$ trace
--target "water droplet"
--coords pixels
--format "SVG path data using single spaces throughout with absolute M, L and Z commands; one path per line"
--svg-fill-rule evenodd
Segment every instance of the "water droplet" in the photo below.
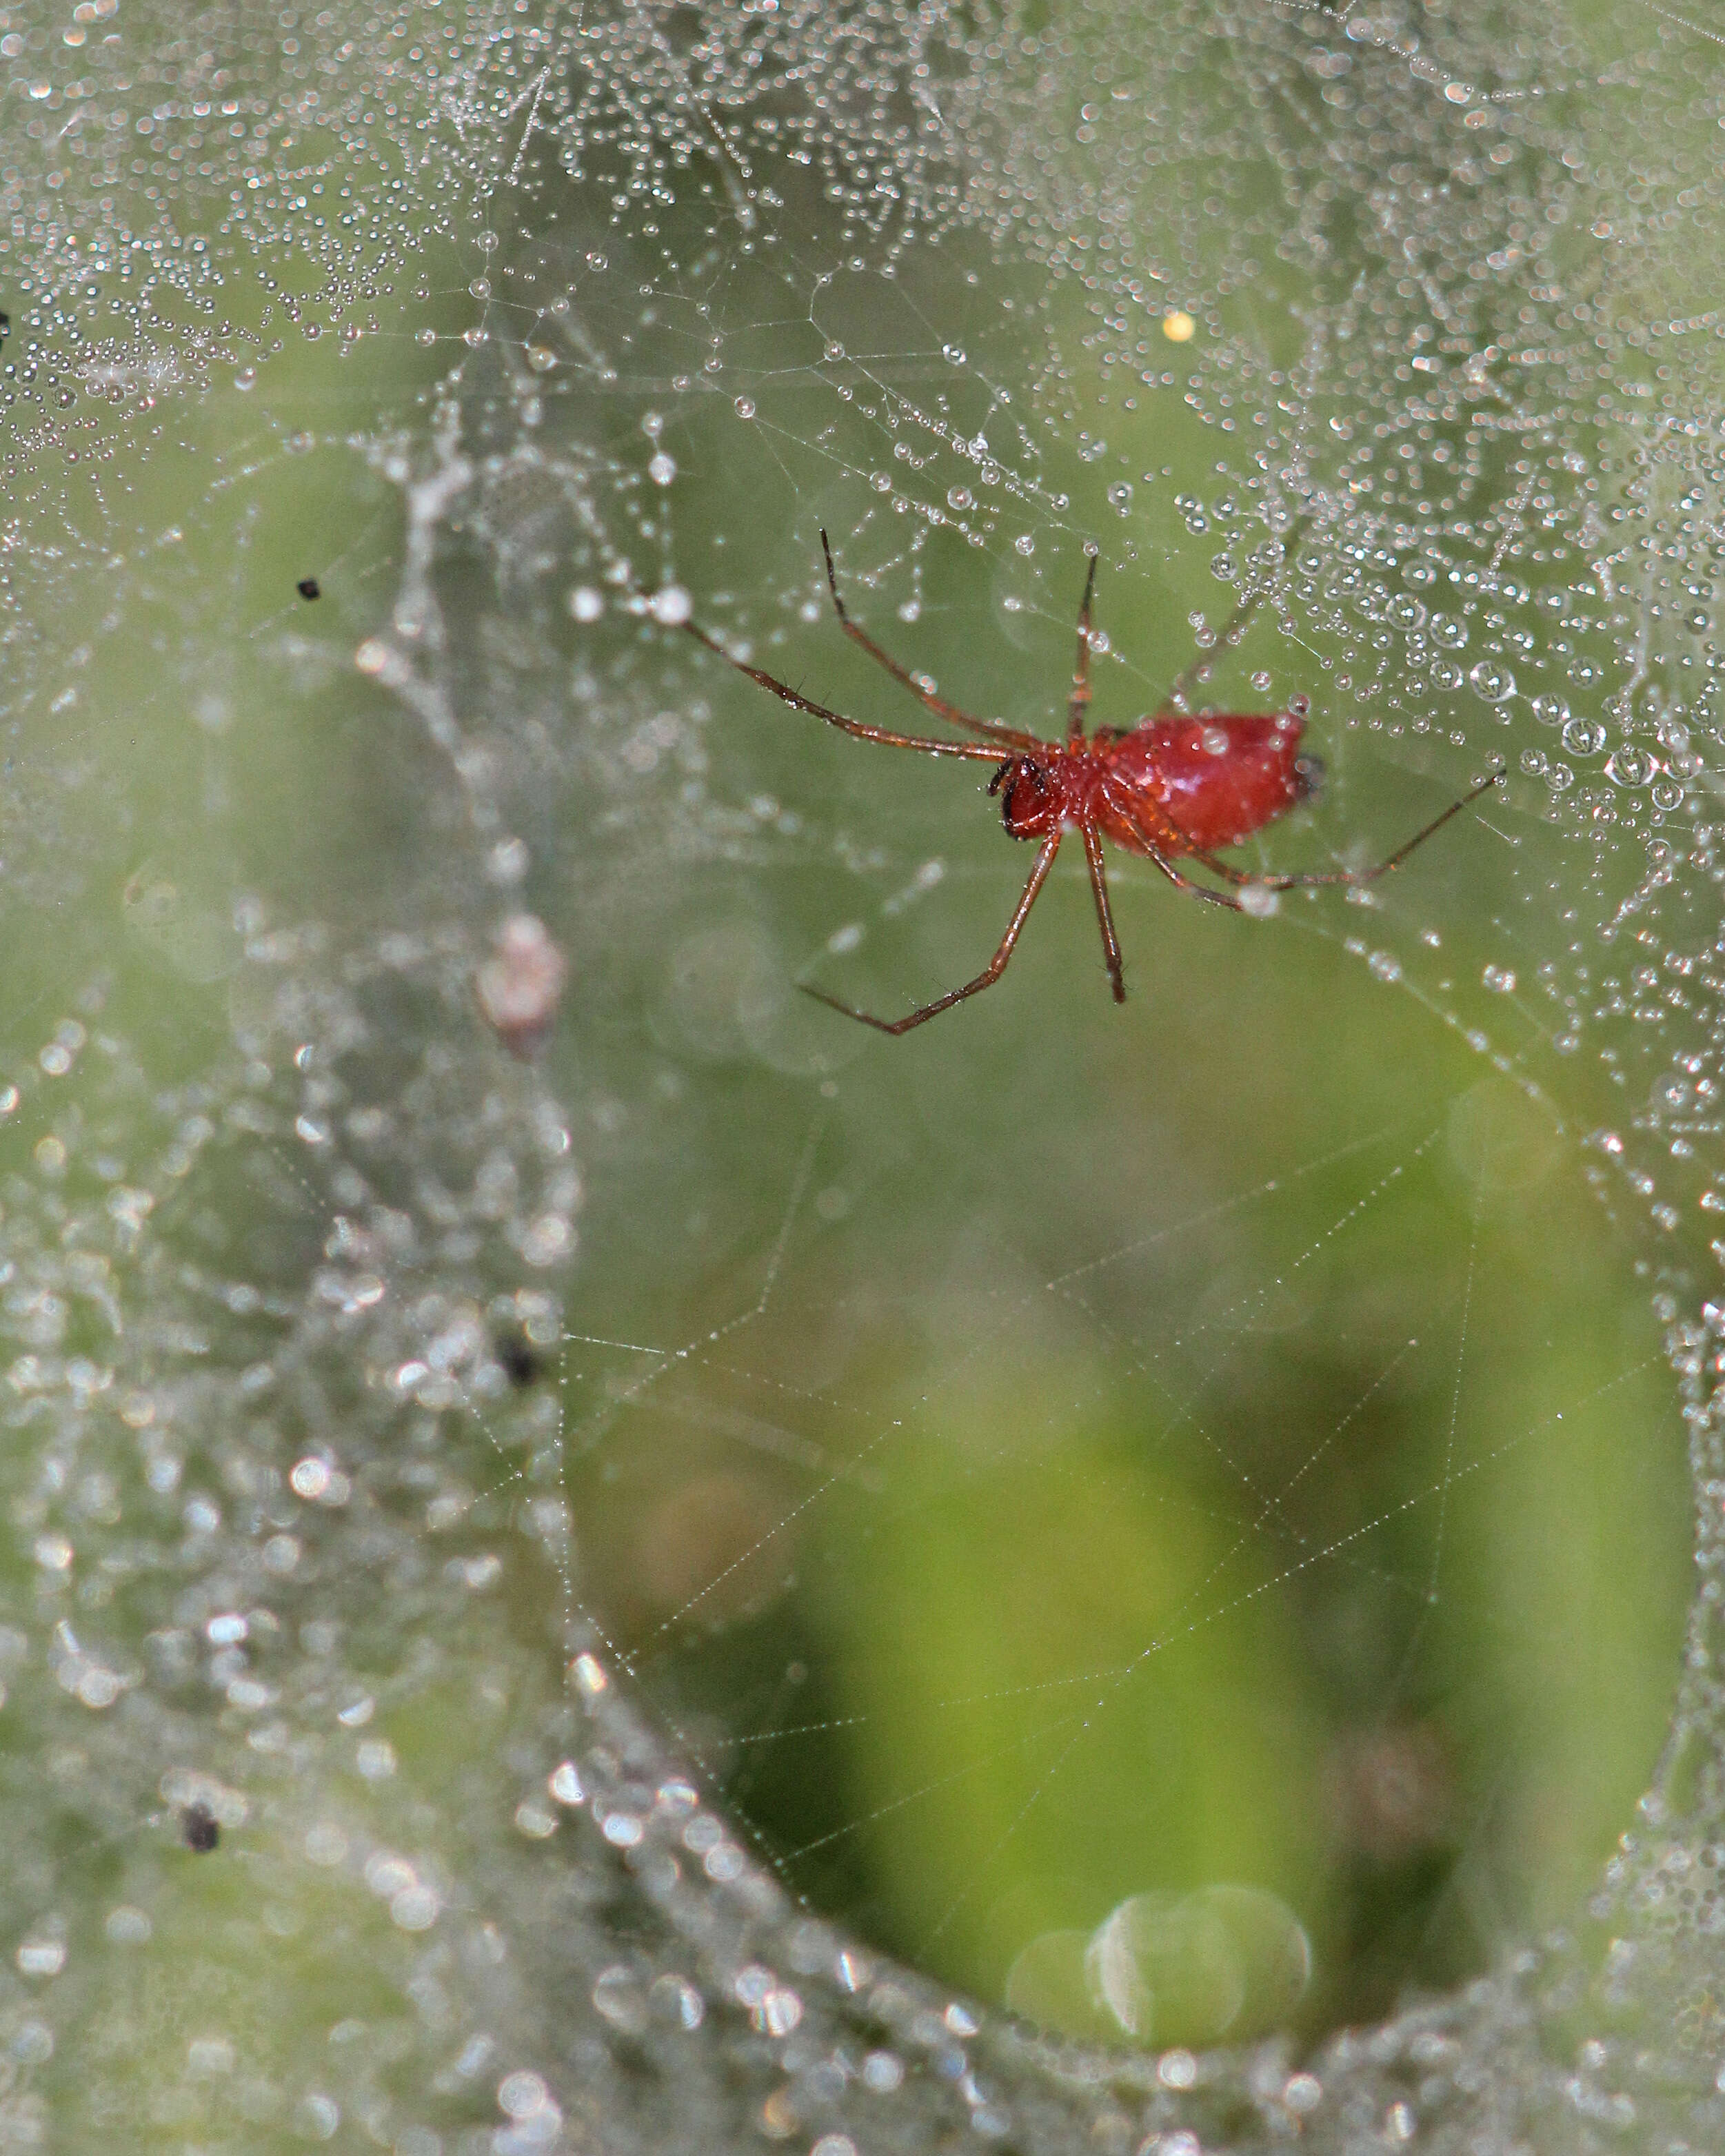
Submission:
M 975 497 L 967 487 L 955 486 L 949 490 L 946 498 L 950 507 L 957 512 L 964 512 L 975 506 Z
M 1282 2090 L 1282 2101 L 1290 2112 L 1300 2115 L 1315 2109 L 1322 2098 L 1324 2085 L 1317 2077 L 1307 2072 L 1300 2072 L 1290 2076 Z
M 1491 703 L 1502 702 L 1515 694 L 1516 684 L 1513 674 L 1500 660 L 1484 659 L 1474 664 L 1468 675 L 1470 685 L 1481 699 Z
M 290 1483 L 296 1494 L 308 1500 L 314 1500 L 322 1496 L 329 1490 L 332 1479 L 332 1471 L 326 1461 L 309 1455 L 296 1463 L 289 1477 Z
M 1568 703 L 1562 696 L 1549 693 L 1542 693 L 1532 698 L 1530 707 L 1533 716 L 1545 725 L 1563 725 L 1568 718 L 1569 711 Z
M 1596 754 L 1604 747 L 1608 736 L 1607 729 L 1603 721 L 1578 718 L 1570 720 L 1564 725 L 1561 737 L 1563 746 L 1572 754 L 1583 757 Z
M 648 467 L 649 475 L 657 485 L 667 487 L 674 478 L 677 469 L 675 459 L 667 452 L 660 449 L 651 459 Z
M 1513 992 L 1517 983 L 1514 971 L 1488 963 L 1483 968 L 1481 978 L 1484 986 L 1493 992 L 1506 993 Z
M 595 2007 L 607 2021 L 631 2034 L 639 2034 L 647 2025 L 646 1999 L 628 1968 L 615 1964 L 601 1973 L 595 1984 L 590 1995 Z
M 1606 776 L 1619 787 L 1634 788 L 1645 784 L 1653 772 L 1652 759 L 1643 751 L 1633 746 L 1625 746 L 1614 752 L 1604 766 Z
M 497 2091 L 498 2107 L 509 2118 L 518 2120 L 539 2118 L 555 2107 L 546 2084 L 539 2075 L 525 2070 L 518 2070 L 506 2076 Z M 549 2140 L 549 2133 L 538 2137 Z
M 746 396 L 738 396 L 734 401 L 734 408 L 738 417 L 745 419 L 752 418 L 754 415 L 756 408 L 753 399 Z
M 1015 550 L 1022 556 L 1028 557 L 1033 554 L 1035 543 L 1033 537 L 1028 534 L 1021 534 L 1014 541 Z
M 1108 2010 L 1125 2032 L 1145 2042 L 1213 2041 L 1232 2025 L 1244 1999 L 1245 1974 L 1240 1953 L 1218 1917 L 1194 1897 L 1158 1892 L 1135 1896 L 1120 1905 L 1093 1936 L 1083 1962 L 1092 1999 Z
M 1122 516 L 1130 514 L 1133 498 L 1133 488 L 1129 481 L 1119 481 L 1110 486 L 1107 491 L 1107 498 L 1110 506 Z

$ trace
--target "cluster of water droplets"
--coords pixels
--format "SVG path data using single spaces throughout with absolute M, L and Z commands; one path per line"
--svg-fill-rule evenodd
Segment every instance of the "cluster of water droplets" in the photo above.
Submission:
M 1716 321 L 1706 271 L 1722 178 L 1709 46 L 1682 23 L 1408 8 L 1064 12 L 820 7 L 284 9 L 269 31 L 90 0 L 55 18 L 0 1 L 0 54 L 15 74 L 0 142 L 0 572 L 8 751 L 0 823 L 14 942 L 70 921 L 5 1015 L 6 1709 L 30 1734 L 8 1769 L 0 2121 L 21 2142 L 147 2128 L 214 2147 L 363 2132 L 399 2154 L 771 2141 L 830 2156 L 941 2140 L 1191 2154 L 1202 2144 L 1571 2146 L 1655 2118 L 1673 2147 L 1717 2138 L 1725 2039 L 1707 1978 L 1720 1910 L 1721 1305 L 1718 581 L 1725 547 Z M 1096 637 L 1099 675 L 1148 699 L 1254 590 L 1287 637 L 1254 693 L 1319 699 L 1340 769 L 1367 754 L 1456 787 L 1501 762 L 1516 849 L 1476 998 L 1437 953 L 1353 939 L 1377 976 L 1430 993 L 1586 1137 L 1600 1197 L 1643 1228 L 1697 1468 L 1701 1577 L 1669 1755 L 1589 1910 L 1469 1990 L 1293 2062 L 1285 2051 L 1085 2052 L 981 2011 L 799 1907 L 627 1691 L 585 1589 L 559 1409 L 539 1380 L 569 1329 L 586 1237 L 666 1203 L 661 1124 L 703 1058 L 819 1080 L 847 1055 L 792 998 L 769 932 L 708 921 L 661 874 L 723 862 L 886 873 L 893 919 L 941 883 L 942 863 L 785 803 L 773 751 L 711 752 L 710 680 L 666 643 L 693 612 L 757 665 L 828 602 L 792 506 L 914 625 L 936 597 L 931 547 L 960 541 L 989 564 L 1004 687 L 1027 619 L 1071 613 L 1072 564 L 1094 531 L 1120 581 L 1209 563 L 1182 638 L 1141 663 Z M 328 747 L 394 823 L 363 876 L 291 880 L 318 832 L 217 872 L 230 798 L 269 782 L 236 756 L 227 650 L 244 641 L 282 723 L 314 726 L 332 681 L 363 690 L 376 737 Z M 652 1044 L 584 1047 L 565 1100 L 532 1060 L 584 967 L 605 1042 L 606 948 L 662 936 L 675 983 Z M 292 513 L 339 625 L 214 572 Z M 229 2030 L 211 1938 L 230 1972 L 331 1992 L 327 2027 Z M 175 714 L 168 805 L 110 735 L 131 694 Z M 348 530 L 329 545 L 292 487 L 328 468 Z M 590 942 L 565 951 L 531 907 L 577 892 Z M 455 1722 L 477 1733 L 456 1764 L 414 1732 Z M 243 1851 L 245 1912 L 205 1882 Z M 237 397 L 241 417 L 198 439 L 199 408 Z M 196 1019 L 152 1015 L 164 982 Z

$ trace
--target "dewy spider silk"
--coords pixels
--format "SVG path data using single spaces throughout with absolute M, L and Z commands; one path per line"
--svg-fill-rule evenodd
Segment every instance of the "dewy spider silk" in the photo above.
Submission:
M 459 2151 L 957 2148 L 1712 2149 L 1725 2138 L 1719 1984 L 1720 1114 L 1718 66 L 1693 10 L 1373 0 L 1369 7 L 348 5 L 218 12 L 0 0 L 0 2139 L 65 2148 Z M 997 947 L 1007 901 L 996 811 L 1035 854 L 1088 801 L 1132 995 L 1099 994 L 1093 847 L 1062 845 L 1002 991 L 889 1052 L 796 989 L 807 980 L 901 1024 Z M 766 695 L 732 660 L 836 714 L 962 751 L 989 816 Z M 1086 543 L 1099 549 L 1084 742 L 1068 744 L 1073 614 Z M 1402 873 L 1369 879 L 1384 850 L 1501 773 Z M 833 627 L 823 529 L 852 621 L 909 685 Z M 1247 921 L 1295 867 L 1341 885 Z M 1157 790 L 1189 755 L 1217 822 Z M 1286 807 L 1309 745 L 1326 767 L 1321 796 Z M 1174 905 L 1159 860 L 1224 902 Z

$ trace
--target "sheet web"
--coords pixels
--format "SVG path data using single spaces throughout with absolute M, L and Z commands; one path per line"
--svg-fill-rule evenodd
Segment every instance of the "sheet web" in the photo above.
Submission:
M 1282 9 L 999 17 L 785 9 L 304 18 L 232 48 L 95 6 L 4 21 L 28 79 L 5 136 L 8 598 L 5 1209 L 8 1429 L 7 2132 L 76 2145 L 123 2120 L 165 2145 L 520 2148 L 782 2141 L 834 2156 L 965 2134 L 996 2146 L 1578 2145 L 1605 2128 L 1707 2146 L 1725 2049 L 1706 1977 L 1716 1907 L 1715 1340 L 1717 388 L 1703 238 L 1719 186 L 1708 38 L 1676 19 Z M 962 980 L 993 945 L 1025 868 L 953 772 L 838 739 L 696 649 L 680 619 L 838 710 L 895 725 L 916 708 L 842 640 L 819 561 L 823 526 L 857 619 L 967 709 L 1058 732 L 1086 542 L 1099 545 L 1095 716 L 1129 724 L 1206 653 L 1190 703 L 1267 711 L 1306 696 L 1325 791 L 1241 857 L 1264 867 L 1365 865 L 1501 761 L 1506 784 L 1374 892 L 1289 897 L 1273 921 L 1215 919 L 1129 862 L 1113 870 L 1133 1000 L 1110 1009 L 1081 874 L 1057 874 L 1001 987 L 909 1043 L 882 1044 L 796 993 L 799 979 L 890 1012 Z M 1686 1427 L 1703 1582 L 1694 1604 L 1680 1451 Z M 1263 595 L 1235 649 L 1215 634 L 1247 593 Z

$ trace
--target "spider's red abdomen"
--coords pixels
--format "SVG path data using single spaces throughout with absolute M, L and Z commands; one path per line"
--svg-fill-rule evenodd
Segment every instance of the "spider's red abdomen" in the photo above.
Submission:
M 1096 737 L 1089 747 L 1104 767 L 1096 818 L 1108 838 L 1130 850 L 1152 848 L 1166 856 L 1227 848 L 1249 836 L 1306 798 L 1312 789 L 1312 767 L 1298 755 L 1305 721 L 1296 713 L 1156 718 L 1124 734 Z
M 1046 759 L 1023 756 L 1007 759 L 991 788 L 1002 796 L 1003 824 L 1011 836 L 1040 839 L 1059 826 L 1094 825 L 1111 841 L 1130 851 L 1153 850 L 1166 858 L 1230 846 L 1264 826 L 1311 793 L 1314 767 L 1298 752 L 1304 718 L 1293 713 L 1149 719 L 1130 732 L 1100 731 L 1089 739 L 1051 745 Z

